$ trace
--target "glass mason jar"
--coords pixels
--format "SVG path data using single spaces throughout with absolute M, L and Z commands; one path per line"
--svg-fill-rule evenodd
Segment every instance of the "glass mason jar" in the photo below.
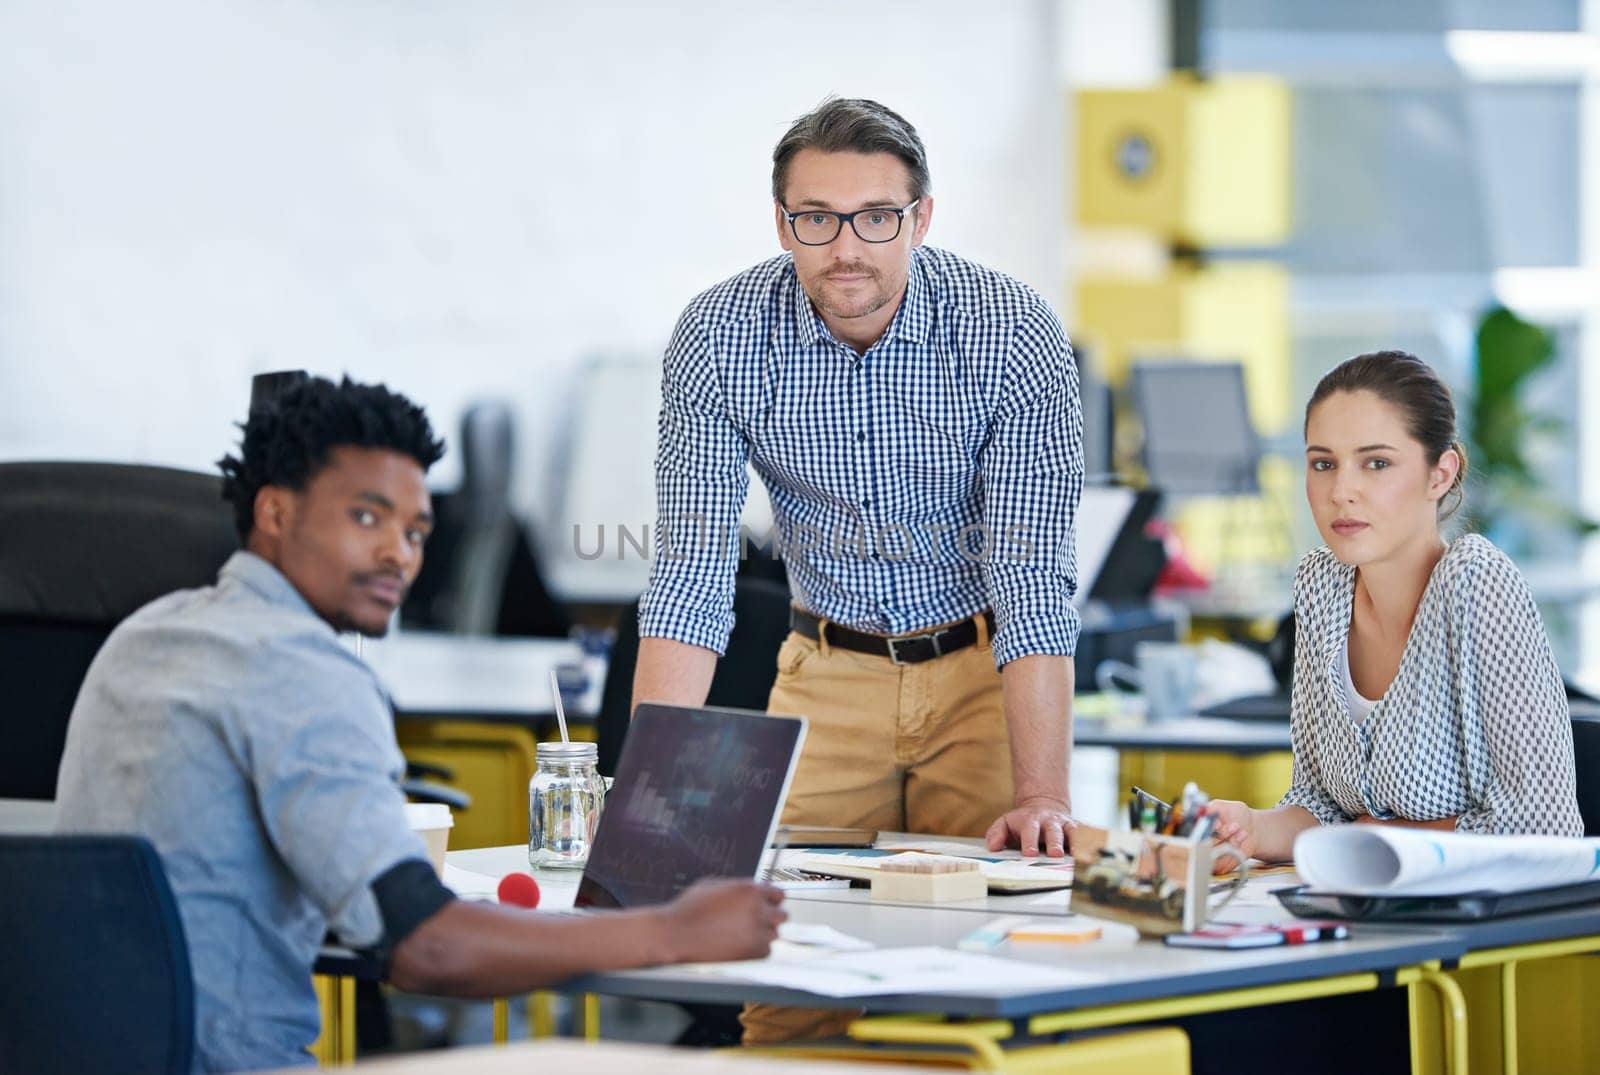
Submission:
M 533 868 L 584 868 L 604 804 L 605 786 L 597 770 L 597 744 L 590 742 L 538 742 L 536 746 L 536 770 L 529 784 L 529 862 Z

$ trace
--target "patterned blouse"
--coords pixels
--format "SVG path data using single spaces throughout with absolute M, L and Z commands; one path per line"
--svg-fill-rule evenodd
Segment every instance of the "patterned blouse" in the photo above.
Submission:
M 1341 664 L 1352 618 L 1355 568 L 1340 563 L 1326 546 L 1312 551 L 1301 561 L 1295 583 L 1296 638 L 1291 711 L 1294 781 L 1279 805 L 1301 805 L 1324 824 L 1345 823 L 1366 812 L 1379 819 L 1431 820 L 1456 815 L 1458 832 L 1582 835 L 1583 827 L 1576 801 L 1573 739 L 1564 687 L 1528 587 L 1511 560 L 1482 536 L 1466 535 L 1452 542 L 1430 576 L 1393 682 L 1363 723 L 1352 721 L 1347 705 Z

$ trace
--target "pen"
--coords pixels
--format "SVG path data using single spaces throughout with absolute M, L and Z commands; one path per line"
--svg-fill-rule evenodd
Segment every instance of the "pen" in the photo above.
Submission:
M 1155 806 L 1165 809 L 1170 809 L 1169 804 L 1142 788 L 1136 785 L 1131 787 L 1131 793 L 1139 800 L 1148 800 Z
M 1134 785 L 1131 789 L 1139 814 L 1140 821 L 1137 827 L 1142 831 L 1161 831 L 1165 826 L 1172 809 L 1169 804 L 1139 787 Z M 1147 816 L 1152 820 L 1148 826 L 1145 821 Z

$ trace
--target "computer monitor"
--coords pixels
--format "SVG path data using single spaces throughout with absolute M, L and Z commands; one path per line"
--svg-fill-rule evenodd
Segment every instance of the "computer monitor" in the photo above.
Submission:
M 678 707 L 644 702 L 635 711 L 574 903 L 580 907 L 630 907 L 669 901 L 695 881 L 709 877 L 755 878 L 778 821 L 805 735 L 805 719 L 732 709 Z
M 1148 595 L 1148 586 L 1155 580 L 1152 574 L 1138 594 L 1129 593 L 1128 573 L 1138 559 L 1140 550 L 1149 544 L 1142 534 L 1159 501 L 1159 494 L 1119 485 L 1089 482 L 1084 485 L 1074 527 L 1078 587 L 1073 601 L 1081 610 L 1091 598 L 1103 600 L 1140 600 Z
M 1147 600 L 1166 561 L 1162 542 L 1145 534 L 1147 525 L 1160 505 L 1160 493 L 1152 489 L 1136 490 L 1124 486 L 1086 484 L 1075 527 L 1079 573 L 1075 603 L 1081 610 L 1089 599 L 1116 605 L 1136 604 Z
M 1261 447 L 1249 416 L 1242 366 L 1237 363 L 1140 360 L 1132 366 L 1130 392 L 1144 429 L 1143 460 L 1151 485 L 1169 494 L 1234 495 L 1257 493 Z

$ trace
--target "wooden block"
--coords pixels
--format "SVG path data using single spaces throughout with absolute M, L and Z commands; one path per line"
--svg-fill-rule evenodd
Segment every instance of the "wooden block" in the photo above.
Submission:
M 908 852 L 882 860 L 871 882 L 872 899 L 877 900 L 935 903 L 983 898 L 987 893 L 987 885 L 978 862 L 957 857 Z
M 919 852 L 907 852 L 881 860 L 879 872 L 919 874 L 943 874 L 979 872 L 980 868 L 978 861 L 951 856 L 936 855 Z

